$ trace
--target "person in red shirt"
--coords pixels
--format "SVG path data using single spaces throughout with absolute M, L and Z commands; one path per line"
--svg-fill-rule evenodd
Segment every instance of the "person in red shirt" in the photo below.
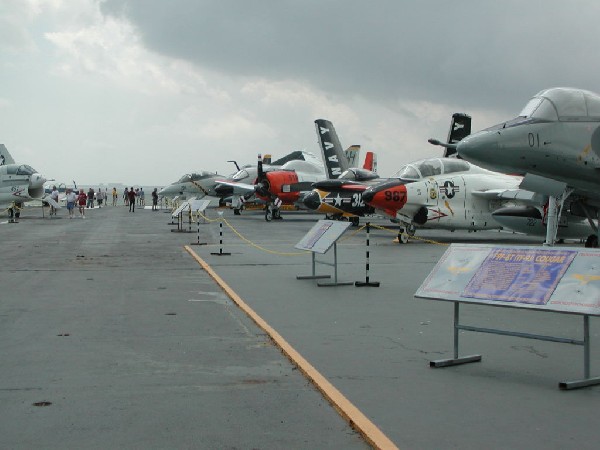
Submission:
M 82 219 L 85 219 L 85 215 L 84 213 L 87 201 L 87 196 L 83 189 L 80 189 L 77 199 L 80 215 Z

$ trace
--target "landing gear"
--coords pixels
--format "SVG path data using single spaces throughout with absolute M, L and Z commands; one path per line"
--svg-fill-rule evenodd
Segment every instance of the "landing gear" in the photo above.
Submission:
M 404 226 L 400 226 L 398 233 L 397 240 L 399 244 L 405 244 L 409 241 L 410 237 L 413 237 L 417 228 L 413 225 L 411 224 Z
M 397 240 L 399 244 L 405 244 L 407 243 L 409 239 L 409 235 L 407 231 L 408 230 L 403 227 L 400 227 L 398 231 L 398 233 Z
M 352 225 L 352 226 L 356 227 L 359 226 L 359 217 L 357 216 L 352 216 L 354 217 L 350 217 L 350 219 L 349 219 Z
M 589 236 L 588 237 L 585 243 L 585 247 L 588 248 L 598 248 L 598 235 L 594 234 L 593 234 Z
M 272 220 L 281 220 L 282 218 L 280 212 L 280 208 L 278 208 L 270 204 L 266 206 L 265 211 L 265 219 L 268 223 Z
M 241 209 L 239 208 L 234 208 L 234 215 L 241 215 Z

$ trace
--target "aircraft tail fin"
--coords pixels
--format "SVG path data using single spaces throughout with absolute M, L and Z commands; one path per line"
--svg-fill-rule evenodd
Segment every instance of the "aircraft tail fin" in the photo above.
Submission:
M 0 165 L 15 164 L 15 162 L 13 158 L 4 144 L 0 144 Z
M 330 121 L 323 119 L 318 119 L 314 121 L 323 159 L 326 169 L 327 179 L 337 179 L 343 172 L 349 168 L 349 164 L 334 127 Z
M 376 153 L 372 152 L 373 151 L 368 151 L 365 156 L 365 160 L 363 166 L 363 168 L 373 172 L 377 172 L 377 158 Z
M 262 159 L 263 164 L 265 164 L 270 165 L 272 160 L 272 155 L 270 154 L 265 154 Z
M 456 144 L 471 133 L 471 116 L 463 113 L 454 113 L 452 116 L 450 128 L 448 133 L 447 144 Z M 456 148 L 445 147 L 444 158 L 458 154 Z
M 345 150 L 344 153 L 347 159 L 349 168 L 350 167 L 358 167 L 361 149 L 361 145 L 352 145 Z

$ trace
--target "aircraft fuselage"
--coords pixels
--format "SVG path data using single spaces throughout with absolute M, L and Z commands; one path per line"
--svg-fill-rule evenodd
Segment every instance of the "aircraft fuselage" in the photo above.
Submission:
M 585 190 L 597 191 L 600 172 L 600 158 L 596 152 L 600 150 L 600 122 L 539 122 L 523 120 L 519 123 L 503 128 L 499 127 L 481 131 L 466 138 L 458 144 L 459 154 L 473 163 L 489 169 L 509 173 L 523 174 L 529 173 L 562 181 Z
M 477 194 L 492 189 L 515 189 L 520 182 L 520 177 L 502 176 L 492 176 L 481 174 L 458 174 L 428 178 L 424 180 L 406 184 L 399 181 L 390 181 L 378 186 L 371 187 L 363 194 L 363 198 L 369 205 L 391 217 L 404 223 L 425 228 L 431 228 L 453 230 L 460 229 L 471 230 L 497 229 L 502 227 L 492 216 L 493 211 L 505 203 L 501 200 L 496 200 Z

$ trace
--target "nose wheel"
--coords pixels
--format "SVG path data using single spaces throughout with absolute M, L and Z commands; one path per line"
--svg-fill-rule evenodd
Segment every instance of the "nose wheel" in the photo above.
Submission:
M 265 209 L 265 219 L 268 223 L 269 222 L 273 220 L 281 220 L 282 218 L 280 212 L 280 208 L 277 208 L 271 205 L 267 205 Z
M 405 244 L 409 241 L 410 237 L 414 236 L 416 229 L 413 225 L 407 225 L 409 226 L 399 228 L 398 233 L 397 240 L 399 244 Z

